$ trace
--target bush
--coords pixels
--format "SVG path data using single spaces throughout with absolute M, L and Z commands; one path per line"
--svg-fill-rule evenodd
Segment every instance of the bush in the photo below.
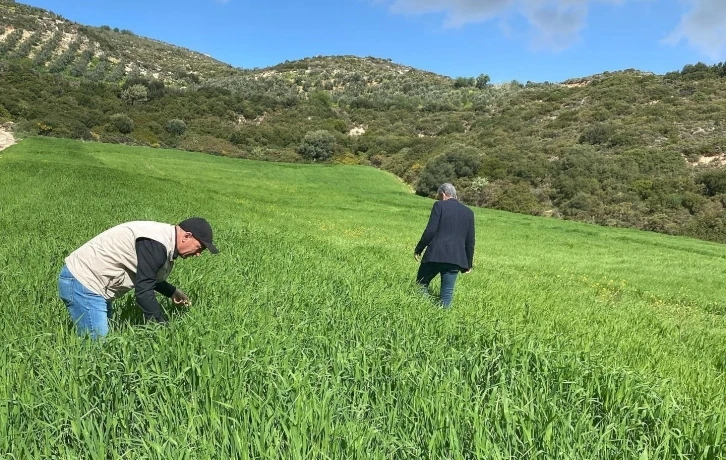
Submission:
M 132 132 L 134 128 L 134 124 L 132 119 L 125 114 L 121 113 L 118 113 L 111 116 L 110 120 L 112 125 L 122 134 L 127 134 Z
M 124 90 L 121 95 L 122 98 L 127 104 L 134 105 L 148 101 L 148 88 L 141 84 L 136 84 L 129 87 Z
M 63 71 L 69 64 L 75 60 L 77 51 L 78 51 L 81 45 L 80 37 L 70 43 L 67 49 L 54 61 L 50 64 L 48 70 L 53 73 L 59 73 Z
M 185 132 L 187 127 L 185 122 L 180 119 L 172 119 L 167 121 L 165 128 L 166 128 L 166 131 L 174 135 L 181 135 Z
M 527 184 L 523 182 L 514 184 L 502 183 L 500 192 L 491 201 L 489 206 L 506 211 L 529 214 L 539 214 L 541 206 L 537 198 L 532 192 Z
M 335 143 L 335 138 L 328 130 L 318 130 L 308 132 L 297 149 L 297 153 L 302 157 L 308 160 L 317 161 L 324 161 L 329 159 L 333 154 Z
M 603 144 L 607 144 L 613 132 L 611 126 L 599 124 L 591 127 L 587 129 L 582 133 L 578 139 L 578 143 L 583 144 L 587 143 L 593 145 Z
M 203 152 L 223 156 L 241 156 L 240 150 L 233 144 L 226 140 L 208 135 L 193 135 L 184 136 L 178 147 L 185 150 Z
M 462 122 L 454 120 L 449 120 L 437 133 L 438 136 L 454 133 L 461 133 L 465 132 L 465 128 Z
M 688 210 L 692 215 L 698 214 L 698 213 L 706 208 L 708 202 L 708 199 L 701 195 L 691 192 L 685 192 L 683 195 L 682 206 Z
M 713 196 L 726 193 L 726 170 L 719 169 L 717 170 L 712 170 L 702 173 L 696 178 L 696 182 L 703 185 L 707 194 Z
M 480 74 L 476 79 L 476 83 L 475 84 L 476 88 L 480 89 L 484 89 L 490 81 L 490 77 L 488 75 L 484 74 Z
M 60 43 L 63 36 L 63 31 L 59 30 L 47 41 L 43 45 L 38 51 L 33 60 L 34 65 L 44 65 L 52 56 L 53 51 L 57 48 Z
M 460 178 L 476 176 L 481 163 L 479 152 L 473 148 L 460 145 L 454 145 L 445 153 L 434 158 L 427 163 L 420 174 L 418 183 L 416 189 L 417 194 L 425 196 L 434 196 L 439 186 L 443 183 L 447 182 L 451 183 Z
M 477 81 L 473 78 L 461 77 L 457 77 L 454 81 L 453 85 L 455 89 L 456 88 L 463 88 L 473 86 L 475 86 L 476 82 Z
M 21 38 L 23 34 L 23 30 L 19 29 L 15 29 L 6 36 L 4 41 L 0 42 L 0 54 L 3 54 L 12 50 L 16 45 Z

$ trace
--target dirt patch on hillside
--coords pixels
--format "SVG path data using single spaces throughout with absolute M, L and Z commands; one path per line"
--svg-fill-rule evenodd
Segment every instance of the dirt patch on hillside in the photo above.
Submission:
M 719 166 L 723 166 L 726 162 L 726 154 L 717 154 L 710 156 L 702 156 L 698 158 L 695 162 L 689 162 L 693 165 L 704 165 Z
M 12 133 L 7 126 L 3 125 L 4 126 L 0 126 L 0 151 L 1 151 L 10 146 L 15 144 L 16 141 Z

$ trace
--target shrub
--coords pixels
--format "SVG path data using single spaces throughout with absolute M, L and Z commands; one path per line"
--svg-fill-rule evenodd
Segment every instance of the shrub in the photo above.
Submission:
M 490 81 L 490 77 L 486 74 L 481 74 L 476 78 L 476 82 L 475 85 L 478 89 L 482 89 L 486 88 L 486 87 Z
M 691 192 L 685 192 L 683 195 L 682 205 L 693 215 L 697 214 L 705 208 L 708 202 L 708 199 L 701 195 Z
M 248 137 L 243 131 L 239 130 L 235 130 L 229 134 L 227 140 L 236 145 L 241 145 L 246 143 L 248 139 Z
M 165 128 L 166 128 L 166 131 L 174 135 L 181 135 L 185 132 L 187 127 L 185 122 L 180 119 L 172 119 L 167 121 Z
M 4 41 L 0 42 L 0 54 L 3 54 L 13 49 L 22 37 L 23 33 L 23 29 L 16 29 L 11 32 L 5 37 Z
M 53 51 L 57 48 L 60 43 L 63 36 L 63 31 L 59 30 L 47 41 L 46 41 L 34 57 L 33 62 L 36 65 L 44 65 L 52 56 Z
M 329 159 L 333 154 L 335 143 L 335 138 L 328 130 L 318 130 L 308 132 L 297 149 L 297 153 L 302 157 L 308 160 L 317 161 L 324 161 Z
M 476 82 L 477 81 L 473 78 L 461 77 L 457 77 L 454 81 L 453 85 L 455 89 L 456 88 L 462 88 L 466 87 L 475 86 Z
M 610 147 L 625 147 L 635 145 L 639 142 L 637 137 L 633 132 L 622 131 L 614 134 L 608 139 L 607 144 Z
M 134 126 L 133 120 L 125 114 L 121 113 L 117 113 L 112 115 L 110 119 L 111 123 L 119 132 L 123 134 L 127 134 L 133 131 Z
M 462 122 L 454 120 L 450 120 L 438 131 L 437 135 L 444 135 L 454 133 L 461 133 L 465 132 L 465 128 Z
M 27 39 L 11 54 L 11 58 L 17 59 L 27 57 L 32 47 L 38 43 L 42 37 L 42 31 L 36 31 Z
M 726 170 L 720 169 L 716 170 L 710 170 L 700 174 L 696 179 L 696 182 L 703 185 L 707 194 L 713 196 L 726 193 Z
M 213 136 L 205 135 L 191 135 L 191 134 L 182 138 L 182 139 L 178 147 L 185 150 L 203 152 L 223 156 L 241 156 L 240 150 L 233 144 L 228 141 Z
M 78 51 L 81 45 L 81 40 L 82 39 L 78 38 L 70 43 L 68 47 L 55 61 L 51 63 L 49 67 L 49 71 L 53 73 L 59 73 L 63 71 L 69 64 L 75 60 L 77 51 Z
M 578 143 L 595 145 L 608 143 L 613 131 L 609 125 L 598 124 L 587 129 L 582 133 L 578 139 Z
M 454 182 L 460 178 L 476 176 L 481 162 L 479 153 L 476 149 L 458 144 L 451 147 L 447 152 L 432 159 L 425 165 L 420 175 L 416 190 L 417 194 L 425 196 L 434 196 L 440 185 L 446 182 Z
M 532 192 L 527 184 L 523 182 L 513 184 L 507 184 L 502 186 L 500 194 L 491 202 L 491 206 L 503 210 L 513 212 L 531 214 L 537 214 L 540 210 L 540 205 L 538 199 Z
M 140 103 L 146 102 L 148 99 L 148 91 L 147 87 L 141 84 L 137 84 L 127 88 L 122 92 L 121 96 L 124 101 L 128 104 L 133 105 Z

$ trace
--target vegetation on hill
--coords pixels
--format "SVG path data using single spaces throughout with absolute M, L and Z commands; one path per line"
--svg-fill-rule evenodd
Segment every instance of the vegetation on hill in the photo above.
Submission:
M 0 1 L 3 22 L 0 26 L 0 121 L 14 121 L 20 133 L 186 149 L 228 156 L 280 161 L 328 161 L 370 165 L 395 173 L 422 195 L 431 195 L 437 181 L 453 181 L 466 203 L 505 210 L 657 231 L 726 242 L 726 147 L 726 66 L 697 64 L 661 76 L 632 70 L 613 72 L 556 83 L 514 82 L 492 85 L 487 75 L 454 79 L 395 64 L 386 59 L 345 56 L 307 58 L 262 69 L 237 69 L 206 56 L 105 26 L 98 28 L 77 25 L 48 12 L 13 2 Z M 310 139 L 326 139 L 324 150 L 310 149 Z
M 726 291 L 721 244 L 475 208 L 478 238 L 473 272 L 459 277 L 452 310 L 443 312 L 419 293 L 412 282 L 417 266 L 410 254 L 426 223 L 432 201 L 412 195 L 395 178 L 368 167 L 296 165 L 234 160 L 195 153 L 34 137 L 0 153 L 0 227 L 4 232 L 0 276 L 0 457 L 25 458 L 514 458 L 724 458 L 726 422 Z M 220 253 L 177 263 L 170 280 L 189 294 L 193 307 L 178 310 L 162 299 L 171 319 L 169 326 L 139 325 L 141 314 L 131 294 L 115 302 L 111 334 L 100 348 L 80 342 L 53 285 L 66 256 L 96 234 L 123 221 L 145 219 L 174 223 L 196 214 L 211 221 Z

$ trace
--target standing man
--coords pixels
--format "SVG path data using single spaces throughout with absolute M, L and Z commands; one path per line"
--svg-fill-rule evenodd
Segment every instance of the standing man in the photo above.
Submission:
M 177 304 L 189 305 L 189 299 L 183 291 L 168 283 L 166 279 L 172 270 L 177 257 L 184 258 L 201 255 L 205 248 L 214 254 L 219 253 L 212 240 L 213 235 L 210 224 L 204 218 L 194 217 L 183 221 L 177 225 L 145 221 L 127 222 L 111 228 L 93 238 L 68 256 L 59 276 L 59 293 L 69 312 L 80 336 L 88 334 L 94 339 L 108 335 L 108 319 L 112 317 L 111 301 L 122 296 L 131 289 L 135 289 L 135 298 L 146 319 L 163 323 L 168 321 L 155 296 L 154 290 L 169 297 Z
M 449 183 L 444 183 L 439 188 L 437 194 L 437 201 L 433 206 L 427 226 L 421 238 L 414 251 L 414 257 L 418 262 L 422 252 L 427 248 L 417 274 L 417 282 L 424 292 L 428 293 L 429 284 L 436 275 L 440 273 L 441 281 L 441 302 L 444 308 L 449 308 L 452 300 L 456 279 L 459 272 L 468 273 L 472 270 L 475 242 L 475 234 L 474 215 L 471 209 L 461 203 L 457 199 L 457 193 L 453 185 Z

